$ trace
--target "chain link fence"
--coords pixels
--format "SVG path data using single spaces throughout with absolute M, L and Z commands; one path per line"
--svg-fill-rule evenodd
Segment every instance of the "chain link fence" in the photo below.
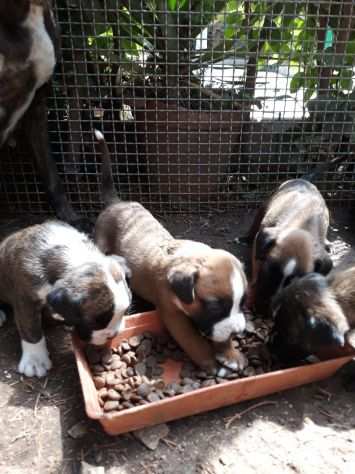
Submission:
M 55 0 L 53 8 L 61 30 L 61 51 L 50 99 L 49 127 L 52 150 L 67 193 L 77 210 L 84 214 L 94 214 L 101 209 L 100 188 L 100 157 L 96 154 L 93 130 L 95 126 L 104 132 L 111 152 L 115 182 L 122 198 L 138 200 L 156 212 L 199 212 L 254 207 L 282 181 L 301 176 L 319 163 L 341 156 L 348 157 L 345 162 L 320 176 L 316 182 L 331 205 L 343 205 L 354 200 L 355 93 L 353 81 L 355 57 L 355 28 L 354 1 L 289 1 L 149 0 Z M 45 194 L 36 174 L 31 156 L 27 155 L 18 138 L 16 146 L 3 148 L 0 157 L 0 199 L 9 213 L 28 211 L 40 214 L 48 210 Z

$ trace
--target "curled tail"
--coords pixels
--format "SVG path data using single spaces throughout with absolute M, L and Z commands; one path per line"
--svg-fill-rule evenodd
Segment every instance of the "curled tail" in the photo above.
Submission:
M 101 192 L 103 201 L 105 206 L 107 206 L 120 199 L 119 198 L 114 184 L 112 173 L 112 169 L 109 149 L 103 135 L 100 131 L 95 129 L 94 133 L 96 138 L 98 142 L 98 147 L 100 151 L 102 156 L 101 177 Z
M 323 162 L 318 165 L 310 172 L 305 174 L 300 178 L 308 181 L 311 182 L 328 170 L 330 168 L 348 159 L 351 159 L 352 157 L 351 155 L 347 155 L 345 156 L 341 156 L 334 158 L 333 159 L 329 161 Z

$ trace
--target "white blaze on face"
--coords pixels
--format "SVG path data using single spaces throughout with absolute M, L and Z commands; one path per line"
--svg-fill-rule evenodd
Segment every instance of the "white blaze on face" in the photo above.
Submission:
M 286 278 L 292 275 L 294 272 L 296 268 L 296 260 L 293 258 L 287 262 L 287 263 L 284 268 L 283 275 L 284 273 L 284 278 Z
M 233 293 L 233 305 L 228 317 L 214 325 L 212 335 L 212 340 L 216 342 L 224 342 L 228 340 L 232 334 L 244 332 L 246 323 L 244 315 L 240 307 L 241 300 L 245 291 L 245 282 L 239 270 L 235 269 L 231 277 L 231 285 Z
M 113 295 L 114 305 L 114 314 L 107 327 L 101 330 L 93 331 L 90 343 L 96 345 L 102 345 L 109 339 L 113 338 L 118 333 L 122 323 L 122 319 L 129 307 L 131 302 L 131 294 L 125 281 L 124 271 L 122 271 L 122 280 L 116 282 L 109 270 L 107 273 L 107 280 L 106 282 Z

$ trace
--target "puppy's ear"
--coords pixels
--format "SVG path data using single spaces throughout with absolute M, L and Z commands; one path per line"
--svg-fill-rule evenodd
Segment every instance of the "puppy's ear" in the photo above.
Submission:
M 255 256 L 257 260 L 264 260 L 267 254 L 271 249 L 275 245 L 277 238 L 276 232 L 274 228 L 264 228 L 257 233 L 255 241 Z
M 132 273 L 128 265 L 127 260 L 123 257 L 114 255 L 110 255 L 108 258 L 112 259 L 115 263 L 120 265 L 120 266 L 123 270 L 127 279 L 130 279 L 132 275 Z
M 47 303 L 53 311 L 55 313 L 57 313 L 64 318 L 65 322 L 70 325 L 76 325 L 80 320 L 80 303 L 81 299 L 77 297 L 72 297 L 69 292 L 65 287 L 57 287 L 48 293 L 47 298 Z
M 322 257 L 315 260 L 314 265 L 314 272 L 324 275 L 326 275 L 332 270 L 333 266 L 333 262 L 329 255 L 326 252 Z
M 182 302 L 186 304 L 191 304 L 194 299 L 194 286 L 197 280 L 198 276 L 198 271 L 195 267 L 187 265 L 181 265 L 171 268 L 168 273 L 167 277 L 170 287 Z

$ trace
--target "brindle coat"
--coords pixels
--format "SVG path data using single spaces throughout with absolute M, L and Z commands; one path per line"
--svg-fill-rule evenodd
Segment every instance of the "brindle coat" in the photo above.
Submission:
M 328 276 L 312 273 L 295 280 L 277 295 L 273 302 L 273 308 L 275 316 L 272 349 L 284 360 L 297 359 L 313 354 L 321 358 L 329 358 L 354 353 L 355 343 L 355 263 L 340 266 L 331 271 Z
M 279 288 L 286 285 L 295 277 L 314 271 L 326 274 L 332 269 L 332 262 L 327 251 L 327 233 L 329 225 L 329 212 L 325 202 L 317 188 L 308 181 L 301 179 L 296 179 L 284 182 L 265 204 L 259 209 L 249 234 L 249 239 L 253 241 L 252 256 L 252 281 L 249 292 L 249 305 L 260 314 L 269 315 L 271 299 L 277 292 Z
M 113 186 L 109 154 L 102 136 L 99 142 L 103 158 L 102 174 L 104 202 L 107 206 L 98 217 L 95 228 L 95 239 L 98 246 L 105 254 L 121 254 L 127 261 L 132 273 L 130 283 L 133 291 L 156 306 L 165 325 L 174 338 L 195 363 L 205 368 L 215 368 L 215 357 L 216 349 L 206 337 L 200 334 L 211 335 L 216 325 L 228 316 L 234 304 L 234 291 L 240 291 L 237 311 L 245 292 L 247 283 L 241 264 L 235 257 L 226 251 L 214 249 L 202 243 L 186 240 L 177 240 L 154 218 L 150 212 L 137 202 L 125 202 L 119 200 Z M 241 354 L 233 348 L 230 337 L 218 345 L 217 351 L 224 351 L 218 359 L 227 363 L 243 366 L 244 360 Z M 232 288 L 232 278 L 235 272 L 240 288 Z M 240 313 L 240 330 L 244 329 L 244 316 Z

